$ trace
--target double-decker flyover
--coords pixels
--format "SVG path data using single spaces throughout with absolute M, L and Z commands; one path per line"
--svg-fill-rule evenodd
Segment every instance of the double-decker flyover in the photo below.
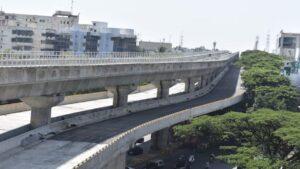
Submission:
M 236 54 L 215 65 L 213 60 L 208 64 L 213 67 L 198 68 L 198 73 L 192 73 L 195 69 L 190 71 L 191 74 L 179 75 L 167 77 L 160 81 L 158 87 L 158 99 L 146 101 L 127 105 L 126 101 L 128 93 L 132 90 L 132 83 L 126 89 L 125 96 L 122 96 L 122 89 L 118 87 L 114 89 L 116 95 L 122 98 L 115 99 L 115 102 L 119 103 L 114 110 L 95 113 L 90 115 L 82 115 L 78 118 L 68 119 L 42 127 L 20 136 L 3 142 L 0 145 L 1 157 L 0 168 L 88 168 L 124 168 L 124 153 L 135 140 L 145 135 L 168 127 L 191 118 L 230 106 L 239 102 L 242 99 L 240 91 L 236 89 L 238 82 L 239 69 L 229 68 L 232 62 L 237 56 Z M 186 79 L 186 93 L 170 97 L 167 90 L 171 86 L 174 79 Z M 36 138 L 37 133 L 43 136 L 39 138 L 40 144 L 27 144 Z M 17 148 L 12 145 L 22 142 Z M 104 112 L 109 116 L 102 118 Z M 213 69 L 207 73 L 205 69 Z M 63 128 L 64 124 L 71 128 Z M 37 97 L 28 95 L 28 98 Z M 193 62 L 192 64 L 196 63 L 201 64 L 201 62 Z M 205 95 L 202 99 L 198 97 Z M 49 134 L 51 131 L 56 132 Z

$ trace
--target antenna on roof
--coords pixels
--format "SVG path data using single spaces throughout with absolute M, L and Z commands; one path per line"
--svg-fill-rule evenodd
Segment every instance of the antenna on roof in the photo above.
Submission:
M 179 38 L 179 47 L 183 47 L 183 43 L 184 39 L 183 30 Z

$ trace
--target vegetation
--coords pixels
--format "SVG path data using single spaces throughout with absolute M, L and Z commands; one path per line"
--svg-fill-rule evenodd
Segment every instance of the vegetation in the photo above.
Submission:
M 247 51 L 242 54 L 241 59 L 236 63 L 244 68 L 242 75 L 243 82 L 246 89 L 246 101 L 247 113 L 231 112 L 223 115 L 209 116 L 202 116 L 193 120 L 188 124 L 175 126 L 173 130 L 176 137 L 181 143 L 193 146 L 197 148 L 208 147 L 219 147 L 222 153 L 218 158 L 243 169 L 278 169 L 281 167 L 293 169 L 300 168 L 300 113 L 292 112 L 297 110 L 297 104 L 296 100 L 297 94 L 295 89 L 290 83 L 289 79 L 281 75 L 281 68 L 283 65 L 283 60 L 280 56 L 258 51 Z
M 281 69 L 283 65 L 283 60 L 280 56 L 260 51 L 247 51 L 242 53 L 241 58 L 236 64 L 241 66 L 246 70 L 242 73 L 242 77 L 246 91 L 246 97 L 245 95 L 247 106 L 248 108 L 256 110 L 260 108 L 270 108 L 276 110 L 288 110 L 295 111 L 297 108 L 296 101 L 297 93 L 294 87 L 291 86 L 289 79 L 281 74 Z

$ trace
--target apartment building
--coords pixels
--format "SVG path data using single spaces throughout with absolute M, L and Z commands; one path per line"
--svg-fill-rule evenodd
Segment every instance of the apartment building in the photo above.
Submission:
M 140 41 L 139 44 L 139 48 L 144 51 L 155 51 L 157 52 L 161 50 L 161 48 L 164 48 L 165 51 L 171 51 L 172 49 L 172 43 L 158 42 L 142 41 Z
M 285 56 L 287 59 L 292 61 L 294 60 L 298 60 L 300 57 L 300 33 L 286 33 L 282 31 L 281 30 L 279 37 L 277 41 L 277 54 Z
M 0 51 L 63 51 L 86 52 L 101 52 L 124 51 L 134 51 L 136 48 L 136 37 L 134 34 L 134 30 L 130 29 L 108 28 L 108 24 L 104 22 L 93 22 L 89 25 L 79 24 L 79 16 L 66 11 L 57 11 L 51 16 L 30 15 L 7 13 L 0 11 Z

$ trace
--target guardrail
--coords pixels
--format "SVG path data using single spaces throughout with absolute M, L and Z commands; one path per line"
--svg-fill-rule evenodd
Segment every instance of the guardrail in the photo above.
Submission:
M 74 66 L 95 65 L 122 64 L 155 63 L 182 62 L 202 61 L 223 60 L 228 59 L 227 51 L 212 52 L 192 53 L 157 53 L 127 52 L 121 52 L 99 53 L 84 53 L 62 52 L 22 52 L 0 53 L 0 67 L 24 67 L 47 66 Z

